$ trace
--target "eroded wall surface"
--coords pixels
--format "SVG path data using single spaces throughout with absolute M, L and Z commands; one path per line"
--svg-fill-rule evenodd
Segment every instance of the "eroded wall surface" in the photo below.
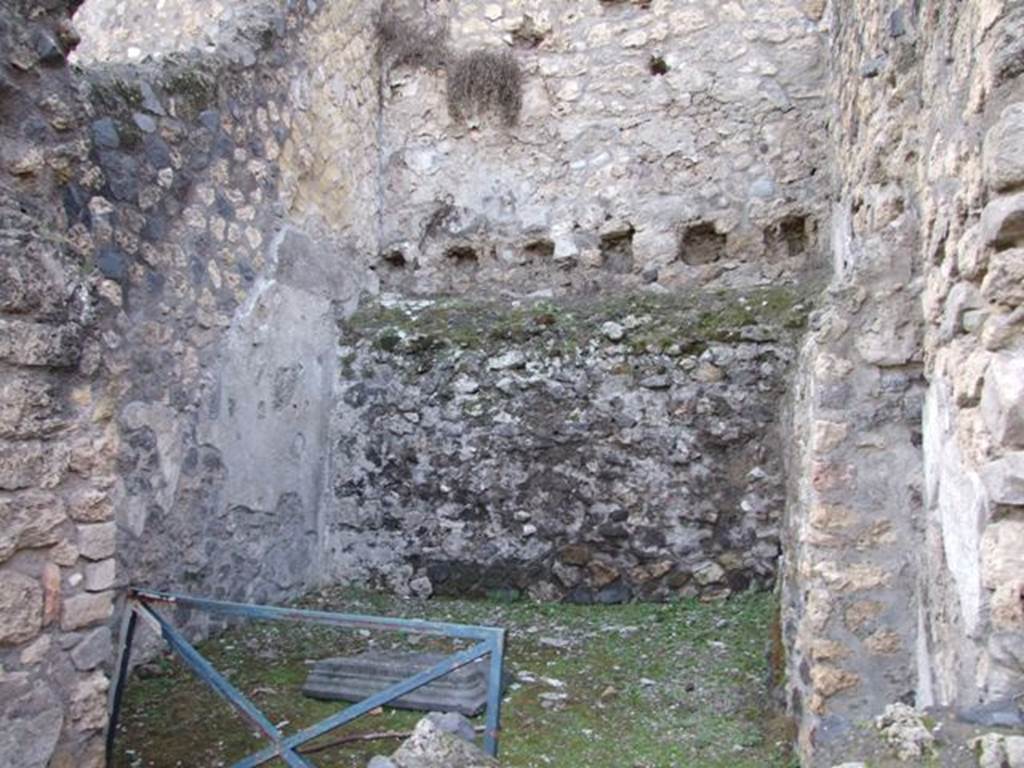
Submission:
M 87 66 L 107 62 L 137 62 L 146 57 L 199 50 L 214 51 L 224 39 L 223 27 L 237 21 L 244 13 L 246 4 L 228 0 L 177 0 L 173 2 L 134 2 L 130 0 L 84 0 L 75 17 L 75 26 L 83 39 L 70 56 L 73 62 Z
M 1012 708 L 1011 700 L 1024 693 L 1024 433 L 1024 258 L 1021 223 L 1024 218 L 1024 167 L 1020 160 L 1024 139 L 1024 5 L 1018 2 L 977 3 L 956 14 L 935 9 L 924 30 L 931 42 L 922 53 L 923 98 L 932 105 L 922 135 L 918 177 L 921 187 L 922 261 L 925 272 L 923 303 L 926 332 L 924 341 L 929 387 L 923 423 L 925 475 L 926 535 L 920 575 L 919 696 L 923 702 L 970 707 L 984 702 Z
M 123 443 L 122 550 L 130 582 L 272 601 L 304 588 L 314 578 L 330 393 L 336 373 L 335 315 L 352 309 L 366 283 L 361 257 L 374 241 L 364 222 L 373 219 L 374 200 L 355 183 L 335 185 L 330 216 L 302 198 L 314 167 L 305 155 L 310 117 L 337 103 L 336 132 L 347 139 L 375 114 L 374 102 L 363 100 L 367 82 L 375 82 L 374 63 L 357 49 L 367 28 L 359 23 L 336 24 L 332 56 L 307 60 L 300 52 L 316 25 L 341 21 L 364 11 L 358 4 L 335 3 L 330 21 L 270 9 L 215 56 L 166 59 L 150 65 L 90 70 L 93 91 L 112 101 L 106 115 L 90 125 L 100 169 L 129 188 L 110 187 L 106 217 L 92 222 L 101 232 L 99 268 L 118 283 L 124 341 L 117 355 L 126 379 L 120 412 Z M 352 140 L 338 147 L 334 161 L 354 175 L 375 166 L 371 143 Z
M 216 52 L 191 52 L 134 65 L 108 64 L 72 73 L 64 58 L 76 43 L 66 3 L 3 5 L 5 57 L 0 88 L 3 216 L 0 434 L 0 664 L 0 762 L 16 766 L 100 766 L 117 620 L 124 587 L 142 585 L 255 600 L 277 600 L 306 588 L 315 579 L 327 432 L 336 363 L 336 317 L 352 310 L 361 291 L 374 285 L 358 254 L 375 251 L 375 198 L 363 183 L 375 167 L 376 63 L 366 52 L 370 15 L 359 3 L 336 3 L 329 9 L 250 5 L 244 25 L 224 28 Z M 333 184 L 329 209 L 318 207 L 302 194 L 320 169 L 296 142 L 314 110 L 333 109 L 336 159 L 346 170 Z M 322 23 L 317 59 L 305 59 L 306 32 Z M 189 632 L 203 631 L 203 621 L 193 618 Z
M 356 579 L 403 593 L 463 595 L 505 594 L 584 603 L 618 603 L 632 599 L 715 598 L 773 583 L 784 491 L 779 408 L 807 308 L 796 291 L 779 290 L 711 295 L 694 292 L 670 297 L 622 296 L 511 307 L 462 299 L 402 300 L 392 296 L 366 306 L 342 325 L 342 376 L 332 424 L 334 447 L 325 559 L 336 579 Z
M 791 0 L 698 3 L 511 0 L 507 2 L 456 2 L 431 5 L 429 14 L 411 13 L 404 39 L 447 25 L 447 59 L 438 64 L 440 42 L 428 44 L 427 64 L 402 65 L 412 42 L 388 57 L 381 138 L 382 250 L 378 271 L 383 282 L 399 290 L 422 292 L 455 290 L 564 293 L 597 288 L 625 289 L 651 284 L 673 288 L 700 283 L 745 286 L 770 282 L 817 264 L 828 180 L 824 135 L 826 68 L 818 22 L 822 7 Z M 514 127 L 490 111 L 452 119 L 446 99 L 458 58 L 477 51 L 511 53 L 523 74 L 522 110 Z
M 832 750 L 853 728 L 896 700 L 967 708 L 982 703 L 1013 709 L 1008 699 L 1024 690 L 1021 648 L 1021 556 L 1016 429 L 1020 416 L 1020 327 L 1015 190 L 1022 176 L 1006 147 L 1022 145 L 1015 104 L 1020 100 L 1020 3 L 924 4 L 916 10 L 898 2 L 837 3 L 831 15 L 835 109 L 833 127 L 839 195 L 832 215 L 834 278 L 829 304 L 812 323 L 796 381 L 784 590 L 790 705 L 801 722 L 801 748 L 809 765 L 827 765 L 857 756 Z
M 108 312 L 101 306 L 76 243 L 67 240 L 69 218 L 59 192 L 67 179 L 83 172 L 89 145 L 79 130 L 84 116 L 63 58 L 73 41 L 67 19 L 70 3 L 49 3 L 45 9 L 27 2 L 0 5 L 0 45 L 5 53 L 0 69 L 0 374 L 0 762 L 14 767 L 101 765 L 108 685 L 107 671 L 113 646 L 109 622 L 113 615 L 117 574 L 113 494 L 117 485 L 116 397 L 100 331 Z

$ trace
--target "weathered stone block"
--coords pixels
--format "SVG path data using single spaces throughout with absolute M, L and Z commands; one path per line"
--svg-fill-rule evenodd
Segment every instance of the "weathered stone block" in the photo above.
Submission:
M 14 572 L 0 573 L 0 645 L 19 644 L 32 639 L 38 635 L 42 627 L 43 609 L 43 590 L 36 580 Z
M 112 522 L 93 524 L 82 524 L 78 526 L 78 547 L 81 555 L 90 560 L 102 560 L 112 557 L 115 551 L 116 541 L 116 524 Z
M 88 563 L 85 567 L 85 586 L 87 591 L 92 592 L 102 592 L 114 586 L 116 578 L 116 560 L 113 558 L 109 558 L 98 562 Z
M 88 671 L 110 661 L 113 657 L 113 650 L 112 633 L 108 627 L 100 627 L 87 634 L 72 650 L 70 655 L 75 667 L 81 671 Z
M 1024 452 L 1015 452 L 982 466 L 980 472 L 990 500 L 998 504 L 1013 505 L 1024 505 Z
M 87 489 L 75 493 L 68 499 L 68 515 L 75 521 L 85 523 L 95 523 L 112 521 L 114 513 L 113 504 L 108 493 L 94 489 Z
M 36 437 L 62 427 L 65 422 L 58 416 L 52 383 L 45 378 L 22 375 L 5 376 L 4 381 L 0 382 L 0 438 L 21 438 Z
M 0 754 L 5 759 L 5 768 L 45 768 L 49 765 L 60 735 L 64 721 L 64 709 L 58 696 L 45 682 L 38 680 L 30 683 L 27 675 L 12 675 L 0 679 Z
M 72 324 L 59 325 L 7 319 L 0 321 L 0 359 L 19 365 L 64 368 L 75 367 L 80 354 L 80 342 L 81 330 L 79 326 Z
M 992 624 L 997 631 L 1019 633 L 1024 632 L 1024 574 L 1021 577 L 1002 584 L 994 590 L 990 602 L 990 608 Z
M 1011 196 L 998 198 L 988 203 L 984 209 L 981 218 L 982 236 L 985 244 L 997 248 L 1011 248 L 1024 242 L 1024 192 Z
M 33 441 L 16 443 L 6 442 L 0 443 L 0 490 L 17 490 L 31 488 L 47 489 L 56 487 L 62 480 L 69 464 L 69 452 L 66 445 L 54 442 Z
M 109 688 L 109 680 L 103 672 L 96 672 L 80 681 L 74 689 L 71 697 L 70 712 L 77 728 L 82 731 L 87 731 L 101 728 L 105 725 L 107 717 L 107 692 Z
M 313 667 L 303 688 L 304 695 L 319 699 L 357 701 L 428 668 L 444 659 L 444 654 L 368 651 L 353 657 L 344 657 L 322 660 Z M 388 705 L 397 708 L 430 711 L 458 712 L 468 716 L 479 714 L 486 704 L 487 667 L 479 663 L 467 665 L 432 683 L 395 700 Z
M 987 371 L 981 399 L 981 412 L 987 428 L 998 445 L 1006 447 L 1024 447 L 1024 357 L 1013 355 L 1005 352 L 993 356 Z
M 981 575 L 983 585 L 989 589 L 995 589 L 1003 584 L 1020 578 L 1024 571 L 1024 521 L 1014 520 L 1002 520 L 988 525 L 983 534 L 981 544 Z
M 91 626 L 108 620 L 113 612 L 112 593 L 90 593 L 77 595 L 64 600 L 61 627 L 64 631 L 71 631 Z
M 982 330 L 982 344 L 986 350 L 995 352 L 1011 346 L 1014 340 L 1020 337 L 1024 331 L 1024 307 L 1019 307 L 1006 314 L 989 316 Z
M 391 756 L 391 763 L 398 768 L 497 768 L 498 761 L 488 756 L 471 743 L 440 728 L 437 723 L 429 718 L 425 718 L 417 724 L 412 736 Z
M 989 268 L 982 285 L 982 294 L 988 301 L 1012 308 L 1024 305 L 1024 249 L 1014 248 L 994 253 L 989 260 Z
M 985 178 L 990 188 L 996 191 L 1003 191 L 1024 184 L 1024 153 L 1020 152 L 1024 144 L 1024 102 L 1007 106 L 1002 113 L 999 120 L 987 133 L 984 144 L 984 162 Z
M 5 561 L 19 549 L 40 547 L 55 544 L 61 539 L 58 528 L 66 519 L 62 500 L 55 495 L 36 492 L 32 492 L 0 499 L 0 562 Z

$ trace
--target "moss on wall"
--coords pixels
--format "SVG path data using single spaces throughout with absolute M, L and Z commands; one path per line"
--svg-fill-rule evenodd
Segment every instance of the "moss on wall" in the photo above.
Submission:
M 370 337 L 378 350 L 398 355 L 429 356 L 467 350 L 491 352 L 513 345 L 534 348 L 552 355 L 572 356 L 592 342 L 609 343 L 605 325 L 611 322 L 634 326 L 621 342 L 632 353 L 699 353 L 711 342 L 790 339 L 801 333 L 811 309 L 811 291 L 790 287 L 776 287 L 746 291 L 694 291 L 669 295 L 641 294 L 557 301 L 549 300 L 512 304 L 451 298 L 397 304 L 369 303 L 340 326 L 346 343 Z

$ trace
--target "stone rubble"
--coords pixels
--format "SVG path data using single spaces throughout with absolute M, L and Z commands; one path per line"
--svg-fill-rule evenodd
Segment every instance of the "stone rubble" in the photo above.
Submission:
M 419 721 L 412 735 L 389 758 L 377 756 L 370 761 L 367 768 L 490 768 L 498 765 L 498 761 L 488 756 L 473 743 L 476 735 L 470 722 L 461 715 L 433 713 Z

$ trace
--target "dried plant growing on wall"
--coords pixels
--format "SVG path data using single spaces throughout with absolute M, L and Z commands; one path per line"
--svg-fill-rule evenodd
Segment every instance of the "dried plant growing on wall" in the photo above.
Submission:
M 497 52 L 479 50 L 457 58 L 448 64 L 448 109 L 453 119 L 460 120 L 492 110 L 499 113 L 507 126 L 517 122 L 522 105 L 523 76 L 518 61 L 509 51 Z
M 430 19 L 425 16 L 412 20 L 392 9 L 386 7 L 377 18 L 377 30 L 380 55 L 391 66 L 405 66 L 431 68 L 439 68 L 445 65 L 448 58 L 447 38 L 448 34 L 447 25 L 442 21 Z

